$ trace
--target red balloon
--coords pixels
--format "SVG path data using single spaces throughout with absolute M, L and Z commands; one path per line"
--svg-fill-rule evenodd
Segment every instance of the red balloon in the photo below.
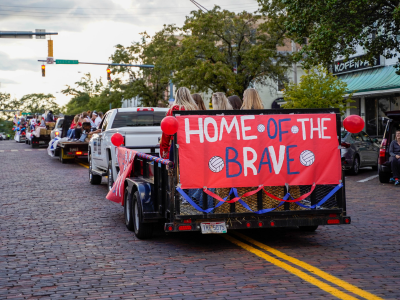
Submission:
M 363 119 L 360 116 L 356 115 L 349 115 L 351 116 L 346 117 L 343 122 L 343 125 L 346 130 L 351 133 L 357 133 L 361 132 L 364 128 L 365 124 Z
M 122 146 L 120 145 L 124 144 L 124 138 L 120 133 L 116 133 L 112 135 L 111 140 L 112 144 L 117 147 Z
M 168 135 L 171 135 L 175 134 L 178 130 L 178 122 L 175 117 L 171 116 L 166 116 L 161 122 L 161 128 L 164 133 Z

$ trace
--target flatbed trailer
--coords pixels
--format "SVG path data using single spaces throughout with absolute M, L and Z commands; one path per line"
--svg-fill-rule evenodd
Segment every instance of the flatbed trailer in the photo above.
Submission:
M 351 218 L 347 216 L 345 186 L 345 177 L 342 170 L 340 184 L 326 184 L 267 186 L 250 196 L 243 196 L 243 192 L 238 192 L 240 188 L 225 189 L 225 194 L 221 197 L 223 201 L 210 197 L 206 189 L 182 190 L 180 186 L 180 178 L 181 174 L 179 158 L 180 144 L 176 133 L 174 137 L 175 144 L 173 161 L 159 158 L 152 153 L 136 152 L 132 165 L 132 171 L 123 182 L 123 200 L 125 223 L 128 229 L 134 232 L 138 238 L 144 239 L 152 236 L 153 227 L 162 224 L 165 232 L 200 231 L 204 233 L 224 233 L 228 230 L 237 229 L 278 228 L 297 227 L 305 231 L 315 231 L 320 225 L 330 225 L 351 224 Z M 319 113 L 332 114 L 336 122 L 337 141 L 340 146 L 340 112 L 336 109 L 294 110 L 283 110 L 238 111 L 180 111 L 175 113 L 182 115 L 213 115 L 220 114 L 231 115 L 238 114 L 243 115 Z M 252 197 L 253 210 L 244 209 L 245 205 L 241 205 L 236 201 L 239 195 L 249 208 Z M 341 169 L 340 162 L 340 151 L 336 147 L 339 164 L 337 168 Z M 214 193 L 221 195 L 221 189 L 213 189 Z M 126 149 L 137 151 L 138 148 L 126 147 Z M 147 149 L 157 146 L 142 146 Z M 340 179 L 340 169 L 337 173 Z M 116 192 L 112 190 L 109 195 Z
M 88 155 L 88 142 L 70 141 L 59 141 L 57 145 L 56 152 L 56 156 L 58 155 L 61 163 L 66 163 L 73 160 L 77 157 L 87 157 Z
M 51 139 L 49 134 L 42 134 L 38 137 L 37 137 L 30 132 L 27 133 L 26 134 L 26 138 L 25 143 L 29 145 L 31 145 L 32 148 L 38 148 L 41 146 L 48 146 L 48 145 Z

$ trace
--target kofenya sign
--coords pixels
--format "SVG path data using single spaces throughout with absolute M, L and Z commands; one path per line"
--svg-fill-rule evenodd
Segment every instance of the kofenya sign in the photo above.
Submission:
M 381 66 L 381 60 L 379 55 L 375 57 L 374 58 L 374 63 L 370 64 L 365 55 L 360 55 L 362 56 L 358 56 L 350 58 L 346 61 L 345 60 L 341 60 L 335 61 L 333 65 L 332 66 L 332 73 L 334 74 L 338 74 L 350 72 L 360 70 L 377 67 Z

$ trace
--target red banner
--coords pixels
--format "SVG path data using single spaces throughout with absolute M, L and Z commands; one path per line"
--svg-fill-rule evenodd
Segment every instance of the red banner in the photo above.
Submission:
M 116 150 L 116 154 L 120 170 L 117 179 L 114 184 L 112 188 L 109 192 L 106 197 L 107 199 L 120 204 L 124 206 L 124 183 L 127 176 L 131 174 L 133 163 L 134 158 L 137 152 L 133 150 L 127 149 L 123 147 L 117 147 Z
M 179 123 L 178 135 L 180 179 L 182 188 L 253 187 L 261 185 L 268 186 L 323 184 L 338 184 L 341 177 L 341 160 L 337 134 L 335 114 L 289 114 L 287 115 L 244 115 L 208 116 L 204 115 L 182 116 L 176 116 Z

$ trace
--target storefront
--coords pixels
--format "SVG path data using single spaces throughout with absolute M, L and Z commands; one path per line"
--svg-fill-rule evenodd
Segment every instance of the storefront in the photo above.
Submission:
M 336 61 L 332 69 L 332 73 L 336 74 L 342 80 L 347 83 L 348 93 L 354 92 L 352 99 L 355 101 L 349 105 L 355 108 L 348 108 L 346 115 L 355 114 L 362 116 L 365 122 L 365 130 L 371 137 L 382 137 L 385 127 L 386 121 L 384 112 L 394 110 L 400 110 L 400 76 L 396 74 L 396 68 L 392 65 L 385 65 L 382 59 L 376 59 L 374 65 L 369 65 L 368 62 L 362 60 L 364 56 L 359 56 L 358 59 L 353 58 L 346 62 L 342 61 Z

